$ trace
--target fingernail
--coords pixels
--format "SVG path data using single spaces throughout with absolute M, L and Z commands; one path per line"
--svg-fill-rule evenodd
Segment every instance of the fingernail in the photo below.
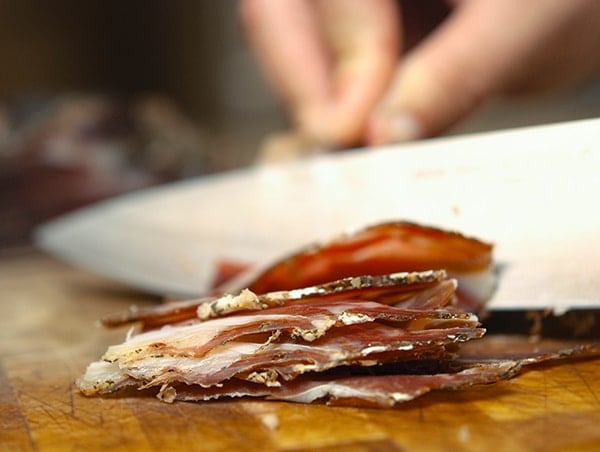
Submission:
M 424 137 L 424 130 L 420 121 L 413 115 L 409 113 L 397 113 L 395 114 L 376 117 L 371 123 L 368 130 L 367 140 L 370 144 L 379 145 L 387 143 L 411 141 L 419 139 Z

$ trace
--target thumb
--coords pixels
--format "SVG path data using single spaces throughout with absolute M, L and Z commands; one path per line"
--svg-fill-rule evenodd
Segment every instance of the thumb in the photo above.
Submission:
M 517 66 L 522 65 L 550 31 L 546 21 L 553 15 L 558 18 L 561 12 L 555 1 L 541 0 L 530 0 L 537 5 L 524 6 L 520 0 L 483 1 L 464 1 L 437 30 L 404 58 L 390 87 L 369 119 L 366 141 L 372 144 L 412 140 L 434 135 L 443 131 L 471 112 L 487 98 L 499 92 L 510 79 Z

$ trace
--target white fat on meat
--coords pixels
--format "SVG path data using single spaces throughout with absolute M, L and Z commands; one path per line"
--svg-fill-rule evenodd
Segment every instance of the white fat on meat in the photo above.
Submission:
M 235 327 L 241 327 L 252 324 L 260 325 L 263 321 L 276 321 L 293 324 L 300 317 L 296 315 L 268 315 L 261 314 L 257 315 L 224 317 L 190 325 L 176 326 L 167 326 L 157 330 L 153 330 L 130 337 L 122 344 L 110 346 L 103 356 L 103 360 L 110 361 L 122 361 L 135 360 L 142 356 L 157 353 L 154 349 L 155 344 L 167 344 L 171 348 L 182 348 L 191 349 L 203 346 L 216 337 L 222 332 Z M 317 337 L 326 329 L 330 327 L 335 323 L 335 319 L 316 318 L 310 322 L 312 327 L 306 330 L 298 328 L 296 333 L 303 337 Z
M 257 310 L 264 309 L 266 306 L 261 302 L 256 294 L 248 289 L 243 289 L 238 296 L 235 296 L 227 294 L 215 300 L 200 304 L 197 309 L 197 315 L 199 319 L 204 320 L 211 318 L 218 317 L 231 312 L 246 310 Z

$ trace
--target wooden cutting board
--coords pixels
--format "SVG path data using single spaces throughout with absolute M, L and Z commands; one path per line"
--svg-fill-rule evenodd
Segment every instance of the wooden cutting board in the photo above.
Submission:
M 535 368 L 512 380 L 461 392 L 433 393 L 392 410 L 340 408 L 257 401 L 241 401 L 198 404 L 186 403 L 167 404 L 153 398 L 86 398 L 79 394 L 73 383 L 89 362 L 98 358 L 109 344 L 122 340 L 125 331 L 105 331 L 94 325 L 97 318 L 135 304 L 146 305 L 158 302 L 29 250 L 0 253 L 0 408 L 0 450 L 86 450 L 103 449 L 126 450 L 338 450 L 499 450 L 522 451 L 555 450 L 600 450 L 600 359 Z

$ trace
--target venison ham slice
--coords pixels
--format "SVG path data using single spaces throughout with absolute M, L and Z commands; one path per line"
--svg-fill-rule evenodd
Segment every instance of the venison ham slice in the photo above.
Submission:
M 86 374 L 78 383 L 83 393 L 109 392 L 123 384 L 147 387 L 181 382 L 209 387 L 219 385 L 232 378 L 260 382 L 268 386 L 279 386 L 301 374 L 319 372 L 342 366 L 374 366 L 382 363 L 424 359 L 451 357 L 457 344 L 480 337 L 484 334 L 475 315 L 452 308 L 420 309 L 406 309 L 371 301 L 325 299 L 308 303 L 298 303 L 203 321 L 199 320 L 160 328 L 129 337 L 123 344 L 111 346 L 99 361 L 90 365 Z M 440 290 L 444 291 L 448 288 L 440 283 Z
M 203 401 L 249 397 L 305 403 L 322 402 L 326 404 L 387 407 L 411 400 L 433 390 L 460 390 L 513 377 L 525 367 L 549 361 L 600 356 L 600 346 L 597 342 L 535 341 L 527 337 L 487 337 L 475 313 L 483 307 L 495 284 L 490 245 L 462 235 L 402 222 L 374 226 L 307 249 L 255 272 L 247 272 L 223 285 L 214 294 L 193 300 L 179 301 L 148 309 L 135 309 L 103 319 L 104 326 L 112 327 L 135 324 L 124 342 L 110 347 L 99 361 L 91 363 L 77 383 L 83 395 L 126 394 L 131 390 L 150 392 L 164 401 Z

